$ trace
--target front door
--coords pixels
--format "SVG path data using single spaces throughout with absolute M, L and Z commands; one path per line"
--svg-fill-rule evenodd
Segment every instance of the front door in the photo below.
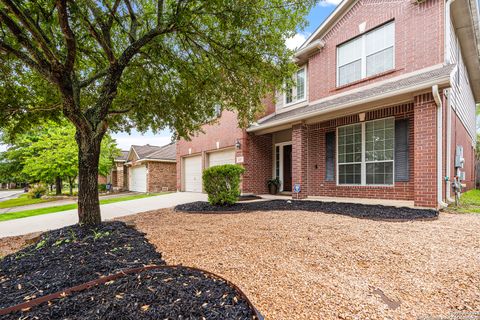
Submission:
M 283 191 L 291 192 L 292 190 L 292 145 L 284 145 L 283 148 Z

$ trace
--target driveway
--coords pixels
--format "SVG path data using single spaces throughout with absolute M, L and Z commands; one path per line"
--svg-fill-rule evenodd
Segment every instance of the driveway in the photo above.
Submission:
M 179 204 L 197 201 L 204 201 L 208 198 L 205 194 L 197 193 L 189 193 L 179 192 L 134 200 L 126 201 L 103 205 L 101 204 L 102 220 L 109 220 L 115 218 L 153 210 L 172 207 Z M 14 236 L 26 234 L 34 232 L 41 232 L 59 228 L 78 223 L 77 209 L 66 211 L 12 220 L 0 222 L 0 238 L 10 236 Z
M 20 189 L 17 189 L 13 190 L 1 190 L 0 193 L 0 202 L 15 198 L 24 193 L 24 191 Z

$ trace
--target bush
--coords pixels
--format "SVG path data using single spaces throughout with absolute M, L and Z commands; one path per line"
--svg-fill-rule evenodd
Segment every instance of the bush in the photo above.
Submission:
M 230 205 L 236 203 L 240 194 L 240 176 L 245 170 L 242 166 L 227 164 L 225 165 L 214 166 L 207 169 L 203 172 L 203 183 L 205 192 L 208 194 L 208 200 L 211 205 Z
M 98 187 L 99 191 L 104 192 L 107 190 L 106 185 L 107 184 L 99 184 Z
M 45 195 L 46 195 L 48 191 L 47 187 L 41 184 L 37 184 L 29 189 L 28 193 L 28 197 L 31 199 L 36 199 L 40 198 Z

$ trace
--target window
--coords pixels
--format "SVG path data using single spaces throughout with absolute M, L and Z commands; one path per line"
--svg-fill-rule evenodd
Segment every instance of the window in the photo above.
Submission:
M 286 88 L 285 97 L 285 104 L 290 104 L 298 102 L 306 99 L 306 71 L 305 66 L 295 73 L 294 77 L 294 81 L 295 85 L 290 87 Z
M 363 78 L 372 76 L 394 68 L 394 45 L 395 27 L 394 22 L 390 22 L 365 34 L 347 42 L 341 45 L 337 49 L 337 85 L 341 86 L 359 80 Z
M 338 184 L 361 185 L 393 185 L 394 181 L 394 155 L 395 133 L 395 122 L 394 118 L 388 118 L 363 123 L 339 127 L 338 132 L 337 152 L 338 158 Z

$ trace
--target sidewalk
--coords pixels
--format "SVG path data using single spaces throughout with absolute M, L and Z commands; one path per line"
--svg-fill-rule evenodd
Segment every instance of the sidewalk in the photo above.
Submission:
M 125 216 L 142 212 L 173 207 L 179 204 L 197 201 L 207 201 L 207 195 L 199 193 L 178 192 L 151 197 L 108 204 L 101 206 L 102 220 L 110 220 L 117 217 Z M 66 211 L 6 221 L 0 223 L 0 238 L 4 237 L 21 235 L 36 232 L 40 232 L 60 228 L 78 223 L 77 209 Z

